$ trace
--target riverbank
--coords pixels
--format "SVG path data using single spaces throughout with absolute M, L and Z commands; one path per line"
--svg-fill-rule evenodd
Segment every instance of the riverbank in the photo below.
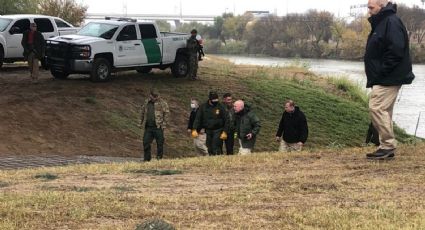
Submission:
M 306 115 L 309 123 L 310 133 L 306 148 L 311 149 L 332 147 L 359 146 L 363 144 L 369 121 L 366 102 L 364 94 L 348 82 L 334 81 L 317 76 L 302 66 L 295 65 L 284 67 L 263 67 L 243 65 L 239 66 L 219 58 L 212 57 L 200 63 L 199 81 L 192 81 L 172 77 L 169 71 L 156 71 L 145 75 L 130 71 L 116 74 L 111 81 L 103 84 L 96 84 L 89 82 L 86 76 L 76 75 L 67 80 L 53 80 L 48 72 L 42 71 L 39 84 L 31 84 L 25 67 L 6 65 L 1 73 L 0 82 L 3 89 L 0 93 L 0 102 L 3 111 L 0 115 L 0 155 L 92 155 L 126 157 L 141 157 L 142 132 L 138 126 L 140 107 L 152 87 L 158 88 L 163 98 L 168 101 L 172 114 L 169 128 L 166 133 L 165 158 L 177 158 L 197 155 L 186 129 L 190 99 L 194 97 L 206 102 L 209 90 L 216 90 L 221 95 L 227 92 L 233 93 L 234 99 L 243 99 L 250 103 L 262 122 L 262 127 L 257 140 L 256 151 L 274 151 L 278 149 L 278 143 L 273 140 L 283 109 L 283 101 L 289 98 L 294 99 Z M 403 143 L 412 139 L 398 131 L 397 138 Z

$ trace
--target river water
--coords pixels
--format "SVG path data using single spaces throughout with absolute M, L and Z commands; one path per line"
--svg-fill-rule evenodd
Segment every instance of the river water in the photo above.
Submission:
M 290 59 L 284 58 L 262 57 L 226 56 L 219 55 L 219 57 L 227 59 L 236 64 L 243 64 L 265 66 L 285 66 L 297 64 L 301 64 L 307 66 L 309 70 L 323 76 L 338 77 L 345 77 L 365 88 L 366 77 L 364 71 L 364 67 L 363 62 L 316 59 Z M 419 137 L 425 138 L 425 65 L 413 65 L 413 71 L 416 77 L 411 85 L 404 85 L 401 89 L 398 96 L 394 109 L 393 119 L 398 126 L 402 128 L 408 133 L 414 135 L 415 133 Z

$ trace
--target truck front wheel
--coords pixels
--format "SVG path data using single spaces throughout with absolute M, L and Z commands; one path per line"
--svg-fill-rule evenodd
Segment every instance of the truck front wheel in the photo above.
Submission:
M 178 78 L 181 77 L 186 77 L 188 73 L 189 67 L 189 61 L 187 57 L 183 56 L 178 56 L 175 61 L 171 68 L 171 69 L 173 76 Z
M 111 75 L 111 69 L 112 71 L 111 65 L 107 59 L 103 58 L 96 58 L 93 63 L 93 65 L 90 76 L 91 76 L 91 80 L 94 82 L 104 82 L 109 80 Z

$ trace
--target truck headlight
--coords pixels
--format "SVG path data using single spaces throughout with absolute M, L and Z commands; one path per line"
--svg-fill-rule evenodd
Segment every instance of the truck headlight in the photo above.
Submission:
M 72 46 L 71 50 L 72 54 L 72 57 L 75 58 L 86 59 L 90 58 L 91 54 L 91 47 L 88 45 L 83 45 L 81 46 Z

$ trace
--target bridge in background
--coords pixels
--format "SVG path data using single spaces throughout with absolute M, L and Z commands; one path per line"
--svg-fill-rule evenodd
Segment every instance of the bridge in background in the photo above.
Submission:
M 85 19 L 88 20 L 98 20 L 105 19 L 105 17 L 121 17 L 132 18 L 140 20 L 153 20 L 151 21 L 159 20 L 174 21 L 175 25 L 178 27 L 182 22 L 186 21 L 190 22 L 194 21 L 201 22 L 213 22 L 215 17 L 217 17 L 217 15 L 192 15 L 170 14 L 121 14 L 115 13 L 111 14 L 99 13 L 87 13 Z

